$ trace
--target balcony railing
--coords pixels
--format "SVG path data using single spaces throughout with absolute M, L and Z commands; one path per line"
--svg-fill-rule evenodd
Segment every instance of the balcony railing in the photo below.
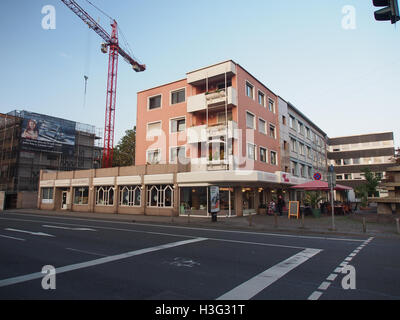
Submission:
M 204 93 L 193 96 L 188 97 L 187 107 L 187 111 L 190 113 L 207 110 L 207 106 L 210 107 L 224 106 L 226 100 L 228 106 L 238 106 L 237 91 L 234 87 L 228 87 L 226 92 L 224 89 L 209 93 Z
M 238 124 L 234 121 L 228 121 L 228 127 L 224 124 L 219 124 L 207 127 L 206 125 L 202 125 L 193 127 L 189 127 L 187 130 L 187 142 L 192 143 L 207 142 L 209 137 L 224 136 L 228 135 L 228 139 L 238 139 Z

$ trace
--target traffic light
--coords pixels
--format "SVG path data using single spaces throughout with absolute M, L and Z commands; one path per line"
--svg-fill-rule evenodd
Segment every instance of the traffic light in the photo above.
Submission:
M 390 20 L 392 24 L 393 24 L 400 20 L 400 17 L 398 4 L 398 0 L 373 0 L 373 5 L 376 7 L 385 7 L 381 9 L 374 12 L 375 19 L 378 21 L 388 21 Z

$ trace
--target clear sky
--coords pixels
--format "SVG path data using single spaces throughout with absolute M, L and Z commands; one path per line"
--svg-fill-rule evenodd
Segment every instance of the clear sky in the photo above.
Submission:
M 183 78 L 189 71 L 230 59 L 238 63 L 277 94 L 295 105 L 331 137 L 394 130 L 396 147 L 400 145 L 400 22 L 397 27 L 389 22 L 374 21 L 372 0 L 290 0 L 286 1 L 258 0 L 201 0 L 90 0 L 117 20 L 136 57 L 148 66 L 144 73 L 135 73 L 122 58 L 119 63 L 116 118 L 116 144 L 126 131 L 136 125 L 136 92 Z M 91 124 L 104 129 L 105 102 L 108 56 L 100 52 L 101 38 L 91 30 L 59 0 L 0 0 L 0 27 L 2 34 L 0 67 L 1 71 L 0 84 L 1 95 L 0 112 L 22 109 Z M 42 9 L 47 4 L 56 8 L 56 29 L 47 31 L 42 28 Z M 111 29 L 108 18 L 88 4 L 86 0 L 77 0 L 109 33 Z M 344 6 L 352 6 L 355 10 L 355 20 L 346 19 L 354 16 L 342 12 Z M 89 76 L 86 101 L 84 105 L 84 75 Z M 344 29 L 342 21 L 352 23 L 355 29 Z

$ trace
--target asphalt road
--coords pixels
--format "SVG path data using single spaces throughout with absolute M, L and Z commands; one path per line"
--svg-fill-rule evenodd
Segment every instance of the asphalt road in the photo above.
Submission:
M 400 300 L 400 268 L 399 241 L 394 239 L 364 238 L 266 233 L 176 226 L 61 217 L 53 217 L 7 212 L 0 215 L 0 299 L 77 299 L 182 300 L 319 300 L 368 299 Z M 55 266 L 55 277 L 49 280 L 41 271 L 46 265 Z M 347 265 L 354 267 L 355 277 L 350 279 L 351 273 L 343 273 L 343 267 L 350 270 Z M 42 283 L 55 284 L 55 289 L 43 290 Z M 343 289 L 342 283 L 355 285 L 355 289 Z

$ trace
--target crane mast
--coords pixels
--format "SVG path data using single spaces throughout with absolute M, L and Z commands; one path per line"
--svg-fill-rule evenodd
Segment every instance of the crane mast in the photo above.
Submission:
M 102 46 L 102 52 L 105 53 L 109 50 L 108 76 L 107 85 L 106 103 L 105 122 L 103 155 L 102 168 L 107 168 L 112 166 L 113 157 L 114 137 L 115 115 L 117 78 L 118 66 L 118 56 L 121 55 L 127 63 L 129 63 L 136 72 L 140 72 L 145 70 L 146 66 L 140 63 L 133 58 L 124 50 L 119 46 L 118 37 L 118 27 L 117 23 L 114 19 L 111 24 L 112 30 L 111 36 L 80 6 L 73 0 L 61 0 L 66 6 L 74 12 L 77 16 L 100 36 L 105 42 Z

